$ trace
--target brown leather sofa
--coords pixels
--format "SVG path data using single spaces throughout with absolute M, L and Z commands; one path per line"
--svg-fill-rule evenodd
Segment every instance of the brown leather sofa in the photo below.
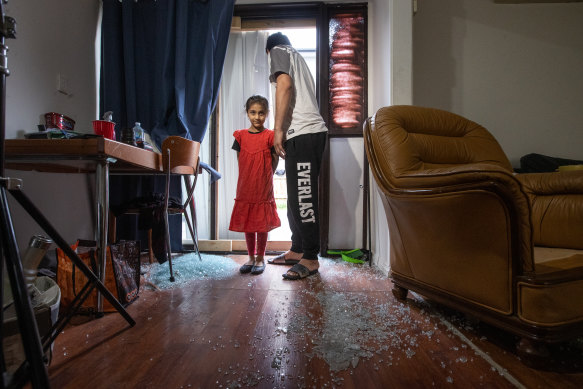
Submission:
M 516 174 L 496 139 L 482 126 L 458 115 L 441 110 L 411 106 L 391 106 L 380 109 L 364 125 L 365 148 L 372 172 L 380 189 L 389 229 L 390 243 L 390 274 L 394 285 L 393 292 L 398 299 L 405 299 L 410 289 L 435 301 L 473 315 L 483 321 L 519 335 L 518 352 L 532 362 L 545 355 L 545 346 L 583 335 L 583 171 Z

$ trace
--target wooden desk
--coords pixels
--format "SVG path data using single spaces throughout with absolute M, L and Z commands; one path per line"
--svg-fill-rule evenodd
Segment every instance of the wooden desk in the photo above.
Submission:
M 6 169 L 60 173 L 95 173 L 96 185 L 96 216 L 95 237 L 100 254 L 99 259 L 100 269 L 105 269 L 106 263 L 106 252 L 103 248 L 107 248 L 109 201 L 109 174 L 163 174 L 162 158 L 160 154 L 108 139 L 100 137 L 84 139 L 6 139 L 5 144 L 5 165 Z M 103 312 L 101 295 L 98 299 L 98 312 Z M 100 271 L 100 280 L 104 283 L 105 271 Z
M 77 173 L 94 173 L 98 163 L 105 162 L 109 163 L 112 171 L 123 173 L 135 173 L 133 174 L 163 172 L 161 155 L 157 153 L 105 138 L 100 137 L 85 139 L 6 139 L 5 144 L 5 152 L 6 168 L 17 170 L 30 170 L 46 172 Z

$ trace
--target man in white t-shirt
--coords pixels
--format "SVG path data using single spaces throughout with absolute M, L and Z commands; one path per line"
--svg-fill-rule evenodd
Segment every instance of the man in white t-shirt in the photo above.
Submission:
M 304 59 L 291 45 L 288 37 L 280 33 L 269 35 L 266 45 L 270 66 L 270 81 L 276 84 L 274 136 L 274 147 L 277 154 L 285 160 L 288 201 L 288 220 L 292 233 L 292 245 L 289 251 L 268 261 L 270 264 L 293 265 L 283 277 L 290 280 L 302 279 L 319 271 L 318 255 L 320 243 L 318 201 L 318 178 L 328 130 L 317 106 L 314 80 Z

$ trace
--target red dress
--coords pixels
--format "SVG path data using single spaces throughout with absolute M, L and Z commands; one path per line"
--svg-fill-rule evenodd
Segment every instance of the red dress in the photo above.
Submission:
M 229 230 L 240 232 L 267 232 L 281 225 L 274 197 L 272 161 L 271 151 L 274 140 L 274 131 L 266 129 L 258 133 L 251 133 L 246 129 L 235 131 L 233 135 L 240 147 L 238 164 L 239 172 L 235 202 L 231 217 Z

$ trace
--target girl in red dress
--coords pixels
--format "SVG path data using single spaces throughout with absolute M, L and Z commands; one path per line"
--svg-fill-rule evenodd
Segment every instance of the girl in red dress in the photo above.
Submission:
M 248 99 L 245 106 L 250 125 L 248 129 L 237 130 L 233 134 L 235 138 L 232 148 L 237 151 L 239 171 L 236 196 L 229 227 L 230 231 L 244 232 L 249 256 L 249 260 L 239 269 L 241 273 L 261 274 L 265 268 L 264 258 L 268 232 L 281 225 L 278 215 L 274 197 L 273 182 L 273 174 L 278 162 L 278 157 L 273 149 L 274 132 L 263 126 L 268 114 L 268 100 L 261 96 L 255 95 Z

